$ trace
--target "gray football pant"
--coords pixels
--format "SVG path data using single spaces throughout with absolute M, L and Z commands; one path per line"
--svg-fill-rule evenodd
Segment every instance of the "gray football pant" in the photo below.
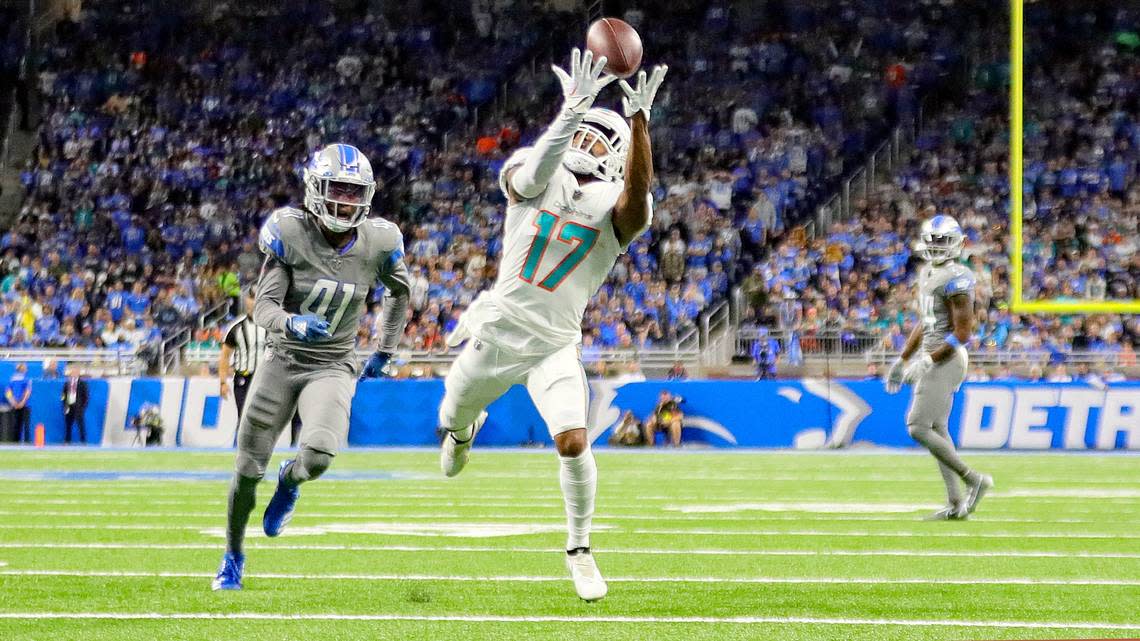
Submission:
M 951 358 L 935 366 L 920 379 L 915 387 L 906 418 L 909 434 L 918 442 L 928 449 L 936 459 L 946 486 L 948 499 L 951 505 L 957 505 L 962 499 L 959 479 L 966 480 L 972 471 L 958 455 L 948 432 L 948 422 L 955 393 L 965 378 L 968 359 L 964 349 L 959 348 Z
M 322 366 L 298 365 L 276 355 L 270 357 L 268 353 L 253 378 L 239 428 L 236 471 L 240 476 L 259 478 L 263 476 L 274 447 L 282 432 L 290 423 L 295 410 L 303 422 L 298 447 L 335 455 L 348 432 L 351 403 L 357 380 L 351 365 L 347 363 Z
M 299 454 L 290 472 L 293 483 L 315 478 L 325 471 L 348 433 L 351 403 L 357 380 L 351 363 L 320 366 L 301 366 L 268 352 L 253 378 L 239 426 L 235 472 L 228 498 L 227 521 L 227 550 L 241 553 L 248 519 L 255 503 L 256 485 L 264 475 L 275 445 L 282 432 L 290 423 L 295 411 L 299 413 L 303 424 L 299 444 Z

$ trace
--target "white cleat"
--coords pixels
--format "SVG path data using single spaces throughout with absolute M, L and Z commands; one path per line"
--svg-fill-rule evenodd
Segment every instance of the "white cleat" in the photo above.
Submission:
M 463 442 L 458 442 L 450 432 L 445 436 L 441 446 L 440 461 L 441 469 L 446 477 L 453 477 L 460 473 L 469 461 L 471 447 L 476 436 L 487 418 L 487 412 L 483 410 L 471 427 L 471 437 Z
M 588 602 L 598 601 L 606 596 L 608 587 L 599 571 L 589 548 L 578 548 L 566 553 L 566 563 L 569 570 L 577 593 L 580 598 Z
M 992 476 L 983 474 L 979 474 L 977 479 L 973 482 L 969 484 L 968 496 L 966 504 L 967 513 L 971 514 L 975 511 L 976 507 L 987 491 L 995 485 Z

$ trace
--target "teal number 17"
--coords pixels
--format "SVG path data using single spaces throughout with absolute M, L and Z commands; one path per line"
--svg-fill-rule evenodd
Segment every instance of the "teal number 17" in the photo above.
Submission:
M 559 216 L 547 211 L 540 211 L 532 223 L 538 232 L 533 241 L 519 275 L 523 281 L 534 284 L 537 271 L 556 227 L 558 227 L 557 239 L 574 247 L 537 285 L 548 291 L 554 291 L 585 258 L 596 243 L 600 231 L 571 221 L 564 221 L 559 228 Z

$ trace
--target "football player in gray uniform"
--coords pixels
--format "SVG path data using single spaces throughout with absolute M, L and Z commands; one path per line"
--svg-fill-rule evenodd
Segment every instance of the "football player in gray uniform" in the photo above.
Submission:
M 380 218 L 368 218 L 376 185 L 369 160 L 352 145 L 332 144 L 316 153 L 304 170 L 304 209 L 285 207 L 272 212 L 261 229 L 259 243 L 265 257 L 253 311 L 254 322 L 268 330 L 268 350 L 254 376 L 238 432 L 238 450 L 227 510 L 227 547 L 212 589 L 241 590 L 244 565 L 243 540 L 248 518 L 254 506 L 256 486 L 262 478 L 278 437 L 297 409 L 303 422 L 297 456 L 280 464 L 276 491 L 267 506 L 262 523 L 267 536 L 277 536 L 291 519 L 302 483 L 317 478 L 327 469 L 348 433 L 351 403 L 360 369 L 354 351 L 358 323 L 366 307 L 369 289 L 381 284 L 385 288 L 380 344 L 363 369 L 360 378 L 379 377 L 402 337 L 409 294 L 409 276 L 403 260 L 403 238 L 397 226 Z
M 958 262 L 964 241 L 964 234 L 954 217 L 938 215 L 923 223 L 918 249 L 927 262 L 920 271 L 917 283 L 919 322 L 909 336 L 900 357 L 890 365 L 885 381 L 888 393 L 897 393 L 903 383 L 914 384 L 913 396 L 906 417 L 909 434 L 936 458 L 947 489 L 948 505 L 928 518 L 932 520 L 958 520 L 967 518 L 993 483 L 992 477 L 973 470 L 958 456 L 948 431 L 948 422 L 954 395 L 967 375 L 968 357 L 965 346 L 973 330 L 973 296 L 975 277 L 970 269 Z M 968 493 L 963 497 L 960 481 L 965 483 Z

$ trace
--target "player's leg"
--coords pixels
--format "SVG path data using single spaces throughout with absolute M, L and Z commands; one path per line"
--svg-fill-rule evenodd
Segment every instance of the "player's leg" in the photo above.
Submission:
M 257 485 L 263 477 L 277 439 L 296 406 L 296 384 L 286 363 L 279 359 L 267 359 L 258 370 L 251 382 L 245 409 L 239 424 L 235 470 L 230 488 L 227 505 L 227 545 L 221 568 L 213 584 L 214 589 L 241 589 L 241 576 L 244 564 L 244 537 L 250 514 L 255 504 Z
M 907 413 L 907 425 L 909 434 L 918 442 L 928 449 L 935 458 L 947 483 L 948 503 L 946 510 L 935 513 L 932 518 L 958 518 L 964 515 L 961 502 L 955 502 L 958 478 L 968 482 L 979 476 L 960 458 L 947 431 L 940 431 L 935 427 L 947 424 L 952 405 L 953 396 L 964 376 L 964 359 L 956 355 L 948 361 L 932 369 L 916 384 L 910 407 Z
M 454 477 L 466 466 L 475 436 L 486 418 L 485 408 L 505 392 L 515 382 L 511 372 L 523 368 L 518 363 L 508 364 L 501 363 L 505 355 L 503 351 L 493 345 L 470 338 L 454 362 L 444 381 L 445 391 L 439 410 L 439 425 L 446 432 L 441 447 L 440 468 L 447 477 Z
M 277 536 L 291 520 L 300 491 L 299 486 L 303 483 L 320 477 L 330 466 L 348 432 L 352 398 L 354 394 L 357 380 L 349 364 L 345 364 L 307 373 L 298 396 L 297 411 L 303 424 L 297 457 L 283 462 L 279 470 L 277 487 L 264 513 L 263 526 L 267 536 Z
M 571 345 L 547 357 L 531 370 L 527 378 L 527 389 L 553 437 L 559 457 L 560 469 L 559 477 L 564 500 L 568 528 L 566 561 L 579 596 L 588 601 L 602 599 L 607 591 L 607 585 L 598 570 L 591 551 L 590 537 L 597 485 L 597 467 L 589 442 L 586 426 L 589 398 L 589 389 L 576 345 Z
M 947 373 L 947 382 L 949 386 L 948 396 L 949 400 L 942 414 L 935 420 L 935 429 L 953 448 L 953 443 L 949 436 L 948 429 L 949 418 L 952 407 L 953 396 L 965 379 L 968 368 L 968 357 L 964 348 L 960 348 L 951 360 L 955 368 Z M 958 516 L 964 516 L 974 512 L 978 504 L 985 494 L 994 484 L 992 476 L 972 469 L 967 475 L 962 477 L 967 487 L 967 494 L 962 507 Z

